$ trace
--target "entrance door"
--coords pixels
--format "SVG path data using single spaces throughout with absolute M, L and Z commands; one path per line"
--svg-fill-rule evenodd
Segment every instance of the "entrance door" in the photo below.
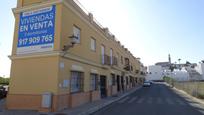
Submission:
M 120 92 L 120 76 L 117 76 L 117 91 Z
M 122 91 L 124 91 L 124 78 L 125 77 L 121 76 L 121 81 L 122 87 Z
M 100 76 L 100 86 L 101 98 L 105 98 L 107 96 L 106 89 L 106 76 Z

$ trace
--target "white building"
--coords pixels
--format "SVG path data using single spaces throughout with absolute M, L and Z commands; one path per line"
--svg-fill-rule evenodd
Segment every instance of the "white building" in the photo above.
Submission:
M 151 65 L 153 66 L 148 66 L 147 70 L 148 74 L 146 77 L 146 80 L 154 80 L 158 81 L 159 80 L 163 80 L 163 70 L 161 66 L 155 65 Z
M 189 74 L 184 67 L 180 70 L 181 69 L 175 69 L 172 73 L 172 78 L 173 78 L 178 81 L 188 81 L 190 79 L 190 75 Z
M 201 74 L 202 78 L 203 81 L 204 79 L 204 63 L 199 63 L 195 68 L 196 71 L 200 74 Z

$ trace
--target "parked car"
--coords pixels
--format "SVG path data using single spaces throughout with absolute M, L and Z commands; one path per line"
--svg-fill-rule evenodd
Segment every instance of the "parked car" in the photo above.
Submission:
M 153 81 L 150 81 L 150 84 L 153 84 Z
M 150 81 L 146 81 L 143 83 L 143 87 L 150 87 L 151 85 Z
M 8 86 L 0 86 L 0 99 L 5 98 L 7 95 L 8 90 Z

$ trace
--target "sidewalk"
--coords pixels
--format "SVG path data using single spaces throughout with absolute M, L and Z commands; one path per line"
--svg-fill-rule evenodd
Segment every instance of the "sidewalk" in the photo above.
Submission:
M 177 92 L 186 97 L 191 99 L 196 102 L 201 104 L 204 105 L 204 100 L 197 98 L 191 95 L 186 92 L 175 87 L 172 88 L 172 89 Z M 168 86 L 171 87 L 168 83 L 167 83 L 164 84 Z
M 127 91 L 124 93 L 119 94 L 116 96 L 107 97 L 107 98 L 97 101 L 89 103 L 86 104 L 76 108 L 71 109 L 67 109 L 61 112 L 52 113 L 55 115 L 59 115 L 57 114 L 64 115 L 89 115 L 109 105 L 125 97 L 126 96 L 131 94 L 137 90 L 141 88 L 141 86 L 137 86 L 139 87 L 134 88 L 129 91 Z
M 118 94 L 117 96 L 113 96 L 102 99 L 98 101 L 88 103 L 78 107 L 70 109 L 66 109 L 62 111 L 58 112 L 50 113 L 40 113 L 36 111 L 22 110 L 6 110 L 5 107 L 5 102 L 6 100 L 4 99 L 0 101 L 0 115 L 89 115 L 97 111 L 98 111 L 103 108 L 121 99 L 128 95 L 132 94 L 133 93 L 137 90 L 141 88 L 141 86 L 138 86 L 130 90 L 123 93 Z

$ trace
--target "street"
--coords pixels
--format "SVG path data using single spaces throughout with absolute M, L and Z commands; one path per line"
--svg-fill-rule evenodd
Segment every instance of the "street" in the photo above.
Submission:
M 184 96 L 182 96 L 169 88 L 169 87 L 161 83 L 156 83 L 149 87 L 144 87 L 142 88 L 130 95 L 125 97 L 117 102 L 113 103 L 112 105 L 108 106 L 97 112 L 93 114 L 96 115 L 203 115 L 204 113 L 204 108 L 202 108 L 198 103 L 191 101 L 193 100 L 188 99 Z

